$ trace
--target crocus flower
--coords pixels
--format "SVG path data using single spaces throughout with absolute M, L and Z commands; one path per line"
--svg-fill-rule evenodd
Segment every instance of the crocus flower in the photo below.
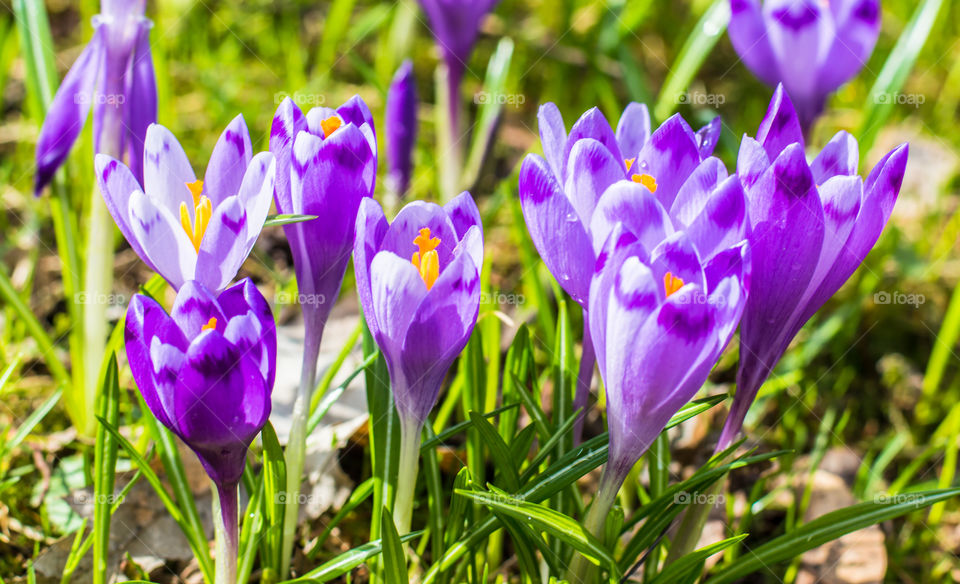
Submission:
M 313 215 L 315 219 L 283 226 L 292 252 L 305 329 L 305 341 L 300 386 L 294 402 L 290 433 L 285 454 L 287 467 L 287 508 L 285 518 L 281 573 L 287 574 L 297 525 L 300 478 L 302 474 L 308 410 L 316 379 L 316 369 L 323 329 L 341 285 L 354 243 L 357 212 L 362 199 L 372 196 L 375 185 L 377 160 L 376 137 L 371 113 L 361 97 L 355 96 L 335 110 L 323 107 L 313 108 L 305 115 L 290 98 L 285 99 L 277 109 L 271 129 L 270 148 L 277 159 L 277 176 L 274 197 L 278 211 L 283 214 Z
M 679 114 L 671 117 L 652 133 L 649 114 L 645 105 L 631 102 L 623 112 L 615 132 L 597 107 L 585 112 L 568 133 L 558 108 L 552 102 L 541 106 L 538 115 L 539 129 L 544 158 L 531 153 L 524 159 L 519 178 L 521 205 L 529 233 L 541 257 L 561 286 L 587 311 L 590 284 L 598 252 L 608 233 L 592 238 L 591 228 L 594 212 L 608 187 L 623 179 L 641 182 L 651 191 L 664 209 L 671 209 L 682 185 L 703 159 L 710 156 L 718 140 L 721 127 L 718 117 L 695 134 Z M 593 345 L 588 327 L 585 331 L 574 409 L 586 407 L 594 365 Z M 575 442 L 579 435 L 581 424 L 579 420 L 574 431 Z
M 148 33 L 153 24 L 144 16 L 146 0 L 104 0 L 101 4 L 102 11 L 93 21 L 95 32 L 89 43 L 67 74 L 54 97 L 42 126 L 36 149 L 37 169 L 34 193 L 39 194 L 65 160 L 82 129 L 92 103 L 94 107 L 94 143 L 96 152 L 103 152 L 119 158 L 126 153 L 137 181 L 143 183 L 142 165 L 145 136 L 148 126 L 156 121 L 157 103 L 155 80 Z
M 220 521 L 227 545 L 226 554 L 217 556 L 217 570 L 235 574 L 233 580 L 218 573 L 218 583 L 235 581 L 238 534 L 238 485 L 244 468 L 247 449 L 268 419 L 276 368 L 276 331 L 271 311 L 266 301 L 251 281 L 246 279 L 217 295 L 197 281 L 188 281 L 180 288 L 170 314 L 147 295 L 135 295 L 128 308 L 125 329 L 126 351 L 134 379 L 147 405 L 158 421 L 168 428 L 195 452 L 217 489 L 221 514 Z
M 880 0 L 767 0 L 761 5 L 760 0 L 731 0 L 730 40 L 741 59 L 755 75 L 770 86 L 782 83 L 796 105 L 801 127 L 808 129 L 822 111 L 828 95 L 858 73 L 871 55 L 880 30 Z
M 416 82 L 411 61 L 407 60 L 397 71 L 387 93 L 386 112 L 387 151 L 390 181 L 395 192 L 401 197 L 406 193 L 412 173 L 412 159 L 417 131 L 417 114 L 418 102 Z
M 850 134 L 840 131 L 809 164 L 806 159 L 800 121 L 782 85 L 775 92 L 767 113 L 759 127 L 756 138 L 744 137 L 738 159 L 738 173 L 746 194 L 753 262 L 752 285 L 741 328 L 740 359 L 735 398 L 716 449 L 724 450 L 739 434 L 745 416 L 758 391 L 800 328 L 849 278 L 875 244 L 891 214 L 903 180 L 908 154 L 908 144 L 900 145 L 882 158 L 864 181 L 858 174 L 858 144 Z
M 422 426 L 437 400 L 443 380 L 452 364 L 469 340 L 478 316 L 480 293 L 479 273 L 483 259 L 482 229 L 479 212 L 470 194 L 466 191 L 442 207 L 432 203 L 413 202 L 405 206 L 389 225 L 380 205 L 372 199 L 364 199 L 357 220 L 357 237 L 354 249 L 354 257 L 358 292 L 366 321 L 386 361 L 394 399 L 401 423 L 401 470 L 394 514 L 398 528 L 402 533 L 408 530 L 416 472 L 418 447 Z
M 418 0 L 428 18 L 431 30 L 448 71 L 448 84 L 451 89 L 450 96 L 456 96 L 465 70 L 478 35 L 483 18 L 493 10 L 498 0 Z
M 266 151 L 253 156 L 249 134 L 242 115 L 238 115 L 222 133 L 212 152 L 203 180 L 198 180 L 180 144 L 169 130 L 159 124 L 152 124 L 147 131 L 144 159 L 144 189 L 140 188 L 132 171 L 123 163 L 105 154 L 97 154 L 95 161 L 97 179 L 107 207 L 127 241 L 144 262 L 177 289 L 189 280 L 196 280 L 211 290 L 220 291 L 227 287 L 250 252 L 261 230 L 270 207 L 275 173 L 274 156 Z

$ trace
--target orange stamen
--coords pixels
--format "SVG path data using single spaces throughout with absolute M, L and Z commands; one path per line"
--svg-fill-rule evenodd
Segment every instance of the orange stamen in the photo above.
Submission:
M 214 330 L 216 328 L 217 322 L 217 318 L 215 317 L 211 317 L 206 324 L 202 326 L 202 331 L 210 330 Z
M 435 237 L 431 238 L 430 228 L 422 228 L 413 242 L 418 248 L 418 251 L 413 254 L 411 261 L 413 265 L 417 268 L 428 290 L 432 288 L 439 275 L 439 257 L 436 249 L 440 243 L 440 239 Z
M 201 180 L 197 180 L 191 183 L 186 183 L 186 185 L 192 194 L 194 205 L 195 206 L 199 204 L 201 195 L 202 195 L 204 182 Z
M 324 133 L 324 137 L 327 138 L 334 133 L 337 129 L 341 127 L 342 123 L 339 117 L 335 116 L 331 116 L 321 122 L 321 126 Z
M 635 174 L 631 177 L 634 183 L 635 182 L 640 184 L 644 186 L 652 193 L 656 193 L 657 188 L 657 184 L 656 180 L 652 175 L 646 174 Z
M 629 172 L 636 159 L 635 157 L 630 159 L 625 159 L 626 168 L 627 172 Z
M 666 295 L 668 297 L 682 288 L 684 284 L 683 280 L 674 276 L 671 272 L 667 272 L 664 276 L 664 283 Z

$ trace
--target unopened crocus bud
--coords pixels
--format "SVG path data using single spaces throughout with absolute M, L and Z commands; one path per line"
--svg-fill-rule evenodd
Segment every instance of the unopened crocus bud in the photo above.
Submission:
M 399 197 L 403 197 L 408 188 L 412 172 L 413 163 L 412 159 L 417 132 L 418 97 L 412 63 L 408 59 L 396 72 L 387 94 L 386 113 L 387 153 L 390 183 Z

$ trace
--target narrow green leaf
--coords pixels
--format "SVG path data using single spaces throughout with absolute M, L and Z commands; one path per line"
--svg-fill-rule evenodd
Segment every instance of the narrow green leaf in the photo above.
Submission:
M 749 534 L 741 534 L 700 548 L 682 557 L 669 565 L 654 578 L 648 584 L 675 584 L 693 577 L 699 576 L 706 560 L 711 556 L 745 539 Z
M 599 541 L 575 520 L 552 509 L 498 492 L 460 490 L 460 494 L 507 515 L 536 529 L 544 531 L 572 546 L 595 564 L 607 567 L 612 573 L 619 574 L 619 569 L 614 559 Z
M 92 580 L 94 584 L 106 584 L 107 576 L 111 510 L 113 503 L 113 496 L 118 448 L 117 440 L 101 425 L 97 429 L 94 456 L 94 515 L 93 532 L 94 536 L 93 553 Z M 119 393 L 118 370 L 115 354 L 110 353 L 101 383 L 99 418 L 116 427 L 119 419 Z
M 318 218 L 314 215 L 298 214 L 277 214 L 267 216 L 267 217 L 263 225 L 264 228 L 268 227 L 279 226 L 309 221 Z
M 330 521 L 326 523 L 324 529 L 313 548 L 306 554 L 312 561 L 316 556 L 334 528 L 351 512 L 366 501 L 373 493 L 374 481 L 372 477 L 359 484 L 352 492 L 348 499 Z
M 506 92 L 506 83 L 512 59 L 514 44 L 510 37 L 502 37 L 488 63 L 482 93 L 475 97 L 479 105 L 473 137 L 463 175 L 463 184 L 473 185 L 479 176 L 483 164 L 494 138 L 504 106 L 512 98 Z
M 268 421 L 260 434 L 263 447 L 263 479 L 264 485 L 263 508 L 265 524 L 262 540 L 262 560 L 265 570 L 271 570 L 275 575 L 280 573 L 282 561 L 284 515 L 286 507 L 286 471 L 284 454 L 272 424 Z
M 503 478 L 505 489 L 510 492 L 517 492 L 520 488 L 519 475 L 509 449 L 492 425 L 476 412 L 470 412 L 470 418 L 473 423 L 473 427 L 477 429 L 481 441 L 485 443 L 490 452 L 498 476 Z
M 10 440 L 4 446 L 0 452 L 12 450 L 19 446 L 22 442 L 45 417 L 58 402 L 61 397 L 63 392 L 62 388 L 58 388 L 55 392 L 27 417 Z
M 467 430 L 474 424 L 470 419 L 450 427 L 435 436 L 424 441 L 420 448 L 421 453 L 431 450 L 444 443 L 454 436 Z M 483 419 L 490 419 L 504 412 L 512 410 L 519 407 L 520 403 L 511 403 L 503 406 L 483 415 Z
M 321 583 L 336 579 L 348 573 L 360 565 L 381 553 L 381 540 L 377 540 L 362 545 L 340 555 L 328 562 L 312 570 L 300 578 L 284 581 L 279 584 Z M 423 531 L 421 530 L 404 535 L 399 538 L 401 543 L 405 543 L 423 535 Z
M 409 584 L 406 561 L 402 544 L 394 523 L 392 513 L 385 507 L 381 516 L 381 532 L 382 536 L 384 577 L 387 584 Z
M 959 495 L 960 488 L 902 494 L 887 500 L 862 503 L 828 513 L 792 531 L 751 550 L 749 554 L 738 558 L 735 563 L 724 565 L 706 584 L 720 584 L 739 581 L 746 576 L 797 556 L 820 545 L 869 526 L 898 517 Z

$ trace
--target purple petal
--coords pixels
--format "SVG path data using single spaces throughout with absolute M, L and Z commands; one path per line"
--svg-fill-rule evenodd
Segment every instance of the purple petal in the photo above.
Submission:
M 389 251 L 409 261 L 418 248 L 414 241 L 419 235 L 421 229 L 429 227 L 431 238 L 438 238 L 440 242 L 437 250 L 441 272 L 453 258 L 459 241 L 456 230 L 444 208 L 433 203 L 414 201 L 403 207 L 389 227 L 383 238 L 380 249 Z
M 623 161 L 623 157 L 617 144 L 616 137 L 607 120 L 598 108 L 594 107 L 583 114 L 572 127 L 566 143 L 562 160 L 564 171 L 561 177 L 568 178 L 571 152 L 578 141 L 587 138 L 591 138 L 599 142 L 608 149 L 615 160 Z
M 261 152 L 254 157 L 247 168 L 240 187 L 238 197 L 248 216 L 246 247 L 249 253 L 261 231 L 272 204 L 275 184 L 276 160 L 270 152 Z
M 843 175 L 847 176 L 857 174 L 859 159 L 859 151 L 856 139 L 846 131 L 839 131 L 830 141 L 817 156 L 811 165 L 811 169 L 816 184 L 821 185 L 834 176 Z
M 128 102 L 125 109 L 125 121 L 128 131 L 126 139 L 130 167 L 139 182 L 143 185 L 144 145 L 148 127 L 157 121 L 157 90 L 149 37 L 151 24 L 145 21 L 140 24 L 140 30 L 131 68 L 132 74 L 126 77 L 129 81 L 126 90 Z
M 129 222 L 129 203 L 131 195 L 135 192 L 142 192 L 140 185 L 128 167 L 119 161 L 104 154 L 96 154 L 95 159 L 95 170 L 99 188 L 108 210 L 124 236 L 135 252 L 148 266 L 152 271 L 158 271 L 149 260 L 147 255 L 134 233 Z
M 769 167 L 771 163 L 767 154 L 760 142 L 748 136 L 744 136 L 741 142 L 737 164 L 737 173 L 745 189 L 750 189 Z
M 700 153 L 692 131 L 680 115 L 676 114 L 663 123 L 651 136 L 649 140 L 644 146 L 630 171 L 631 174 L 649 174 L 657 181 L 656 196 L 666 210 L 671 208 L 678 192 L 685 180 L 695 169 L 700 161 Z
M 217 299 L 228 322 L 223 335 L 244 353 L 249 354 L 258 365 L 268 388 L 273 388 L 276 370 L 276 359 L 277 347 L 275 322 L 268 303 L 250 279 L 246 278 L 240 282 L 224 291 Z
M 555 176 L 561 177 L 565 163 L 564 155 L 567 139 L 566 128 L 561 113 L 555 104 L 550 102 L 541 105 L 538 111 L 538 128 L 544 156 Z
M 569 154 L 564 191 L 571 202 L 583 225 L 589 225 L 596 205 L 607 188 L 625 178 L 625 170 L 623 161 L 615 157 L 602 143 L 590 138 L 577 140 Z
M 711 121 L 696 132 L 696 137 L 701 158 L 706 158 L 712 155 L 719 140 L 722 130 L 722 122 L 720 116 L 716 116 Z
M 215 209 L 222 202 L 229 197 L 235 196 L 239 193 L 244 174 L 252 158 L 252 148 L 249 134 L 242 113 L 234 118 L 220 136 L 212 152 L 204 177 L 203 194 L 210 198 Z
M 428 291 L 418 271 L 408 259 L 399 257 L 391 252 L 383 251 L 376 255 L 371 264 L 371 289 L 372 305 L 379 331 L 379 335 L 376 340 L 389 362 L 400 363 L 401 349 L 411 321 Z
M 357 282 L 357 290 L 362 310 L 371 332 L 376 337 L 379 332 L 372 298 L 370 267 L 374 257 L 379 250 L 383 239 L 389 226 L 385 217 L 380 203 L 371 198 L 364 198 L 359 209 L 356 225 L 356 237 L 354 245 L 354 269 Z
M 766 114 L 757 131 L 756 140 L 762 144 L 770 160 L 774 159 L 790 144 L 798 143 L 803 146 L 804 142 L 802 129 L 793 104 L 782 85 L 778 85 L 771 100 Z
M 669 234 L 673 232 L 669 217 L 656 198 L 646 187 L 637 183 L 625 180 L 616 183 L 605 192 L 594 212 L 589 231 L 592 239 L 594 252 L 599 254 L 616 226 L 620 223 L 624 230 L 632 234 L 646 250 L 652 250 Z
M 196 182 L 196 176 L 180 144 L 168 129 L 158 124 L 151 124 L 147 130 L 144 160 L 144 191 L 155 204 L 171 213 L 179 213 L 180 204 L 184 202 L 191 211 L 194 207 L 193 197 L 186 184 Z
M 708 293 L 707 302 L 716 307 L 718 324 L 719 350 L 722 351 L 729 343 L 740 321 L 748 295 L 750 279 L 750 251 L 748 242 L 744 241 L 737 245 L 721 251 L 711 258 L 704 267 Z
M 146 255 L 145 260 L 152 264 L 156 269 L 176 290 L 186 281 L 192 279 L 195 271 L 197 254 L 194 246 L 178 221 L 167 208 L 157 206 L 151 198 L 136 190 L 130 197 L 128 211 L 128 220 L 134 237 L 140 244 Z
M 651 123 L 648 109 L 645 104 L 631 102 L 624 110 L 617 125 L 616 138 L 621 154 L 629 159 L 637 156 L 651 135 Z
M 388 158 L 389 174 L 393 183 L 393 187 L 401 197 L 406 193 L 412 172 L 412 160 L 417 131 L 417 117 L 418 101 L 416 83 L 411 60 L 405 60 L 394 76 L 388 91 L 385 116 L 387 136 L 386 142 Z
M 250 241 L 247 228 L 248 222 L 247 214 L 238 197 L 234 196 L 225 200 L 218 206 L 214 208 L 208 227 L 202 239 L 197 258 L 195 278 L 212 291 L 220 291 L 226 288 L 234 278 L 250 251 L 246 244 Z
M 680 231 L 673 234 L 666 239 L 652 251 L 650 255 L 649 266 L 658 282 L 663 282 L 667 273 L 683 281 L 683 286 L 695 285 L 701 290 L 706 290 L 706 280 L 699 254 L 692 241 L 685 232 Z M 661 285 L 660 296 L 664 300 L 666 292 Z
M 479 210 L 472 196 L 468 191 L 465 191 L 444 205 L 444 210 L 448 216 L 454 227 L 458 239 L 462 239 L 466 233 L 471 227 L 476 226 L 482 231 L 482 223 Z
M 179 368 L 168 366 L 172 363 L 169 357 L 157 365 L 157 375 L 151 355 L 151 346 L 154 337 L 162 332 L 179 334 L 179 329 L 166 326 L 172 321 L 160 305 L 148 296 L 136 294 L 128 306 L 125 324 L 125 348 L 132 375 L 147 405 L 156 418 L 167 427 L 171 427 L 171 418 L 167 406 L 173 402 L 169 400 L 172 387 L 170 379 L 175 378 Z M 180 334 L 181 339 L 166 339 L 170 346 L 185 349 L 187 344 Z
M 306 121 L 302 112 L 292 99 L 286 97 L 277 108 L 271 127 L 270 144 L 270 150 L 275 156 L 277 163 L 275 183 L 275 197 L 278 213 L 291 214 L 293 206 L 290 192 L 292 152 L 295 137 L 306 128 Z
M 831 2 L 830 7 L 833 11 L 836 24 L 836 36 L 824 61 L 828 66 L 821 67 L 818 72 L 818 86 L 822 92 L 833 91 L 855 75 L 864 67 L 872 52 L 879 34 L 881 22 L 879 0 L 853 0 L 841 2 Z
M 214 291 L 206 287 L 201 282 L 190 280 L 180 288 L 171 311 L 171 316 L 185 336 L 192 340 L 201 334 L 203 327 L 207 325 L 212 317 L 216 319 L 216 329 L 222 332 L 226 327 L 228 319 L 221 308 Z
M 582 306 L 586 305 L 595 259 L 590 239 L 573 206 L 562 191 L 544 159 L 532 154 L 526 157 L 522 165 L 519 178 L 519 192 L 522 209 L 527 227 L 536 248 L 548 268 L 563 288 Z
M 761 11 L 759 0 L 731 0 L 731 16 L 728 30 L 731 43 L 742 61 L 756 76 L 767 84 L 773 86 L 780 81 L 779 67 L 771 47 L 766 28 Z
M 722 161 L 714 157 L 709 157 L 698 165 L 681 187 L 675 200 L 669 211 L 671 216 L 681 227 L 691 224 L 705 209 L 707 200 L 712 193 L 722 182 L 728 178 L 728 172 Z
M 707 192 L 701 213 L 695 216 L 685 230 L 702 258 L 706 259 L 744 239 L 746 228 L 746 204 L 745 195 L 737 177 L 729 177 L 715 189 Z
M 40 131 L 36 149 L 36 158 L 37 170 L 34 192 L 37 196 L 51 180 L 56 171 L 64 162 L 83 127 L 91 106 L 94 89 L 104 56 L 103 41 L 103 31 L 97 29 L 88 45 L 68 72 L 54 97 Z

